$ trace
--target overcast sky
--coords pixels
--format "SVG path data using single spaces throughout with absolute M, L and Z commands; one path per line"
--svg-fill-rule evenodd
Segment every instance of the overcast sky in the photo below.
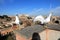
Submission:
M 5 14 L 10 15 L 23 14 L 36 15 L 48 15 L 50 11 L 51 12 L 52 11 L 54 15 L 56 15 L 60 16 L 60 0 L 0 0 L 0 14 L 3 15 Z

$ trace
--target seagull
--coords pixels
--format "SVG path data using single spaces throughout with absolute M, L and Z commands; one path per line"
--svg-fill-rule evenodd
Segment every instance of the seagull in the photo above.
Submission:
M 6 24 L 11 24 L 11 25 L 15 24 L 20 25 L 20 21 L 18 17 L 18 15 L 15 16 L 15 21 L 12 21 L 9 23 Z
M 16 24 L 20 24 L 20 22 L 17 14 L 15 17 L 16 18 L 15 22 Z
M 50 21 L 52 14 L 51 12 L 48 17 L 46 19 L 41 15 L 38 16 L 34 18 L 33 22 L 34 20 L 34 22 L 39 21 L 41 22 L 41 24 L 49 23 L 51 20 Z

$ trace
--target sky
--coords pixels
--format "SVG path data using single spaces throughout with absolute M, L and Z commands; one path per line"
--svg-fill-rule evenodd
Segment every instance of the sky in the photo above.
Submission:
M 53 15 L 60 16 L 60 0 L 0 0 L 0 15 L 10 15 L 23 14 L 36 15 L 47 15 L 51 12 L 53 12 Z

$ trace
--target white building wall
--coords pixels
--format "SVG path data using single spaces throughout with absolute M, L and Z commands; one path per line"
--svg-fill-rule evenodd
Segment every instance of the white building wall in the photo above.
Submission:
M 42 40 L 58 40 L 60 37 L 60 31 L 50 30 L 48 29 L 44 31 L 40 33 L 39 32 L 41 39 Z

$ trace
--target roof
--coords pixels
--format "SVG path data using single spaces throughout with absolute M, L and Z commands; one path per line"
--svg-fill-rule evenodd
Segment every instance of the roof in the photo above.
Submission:
M 50 24 L 52 25 L 47 25 L 48 27 L 48 29 L 57 30 L 55 31 L 60 31 L 60 25 L 56 24 Z
M 16 31 L 18 32 L 22 35 L 27 36 L 25 37 L 30 38 L 34 32 L 41 32 L 46 29 L 42 27 L 44 26 L 38 25 L 34 25 L 36 26 L 29 26 L 21 30 Z
M 46 29 L 47 28 L 42 27 L 44 26 L 39 25 L 35 25 L 33 26 L 29 26 L 21 30 L 16 31 L 22 35 L 27 36 L 25 37 L 30 38 L 34 32 L 36 32 L 40 33 Z M 48 29 L 57 30 L 55 31 L 60 31 L 60 25 L 47 25 L 48 27 Z

